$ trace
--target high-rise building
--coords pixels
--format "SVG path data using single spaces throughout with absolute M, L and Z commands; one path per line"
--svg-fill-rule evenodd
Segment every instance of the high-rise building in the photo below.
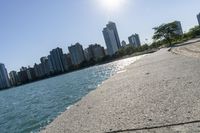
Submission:
M 138 47 L 142 45 L 141 44 L 140 39 L 138 34 L 135 34 L 131 35 L 129 38 L 128 36 L 129 44 L 134 47 Z
M 123 40 L 121 43 L 124 48 L 127 44 L 125 43 L 127 42 Z
M 63 54 L 63 62 L 65 71 L 68 71 L 71 64 L 69 60 L 69 56 L 67 54 Z
M 177 30 L 174 32 L 178 35 L 183 35 L 183 33 L 182 26 L 180 21 L 174 21 L 174 22 L 177 26 Z
M 11 87 L 10 86 L 10 81 L 9 80 L 7 71 L 4 64 L 0 63 L 0 89 L 3 89 Z
M 19 78 L 19 77 L 16 71 L 12 71 L 9 73 L 11 85 L 14 86 L 19 85 L 19 81 L 20 83 Z
M 84 50 L 84 54 L 87 61 L 90 61 L 93 57 L 92 58 L 92 53 L 89 48 L 87 48 Z
M 109 54 L 108 55 L 108 51 L 109 50 L 105 49 L 105 55 L 108 56 Z
M 50 56 L 48 56 L 49 61 L 48 59 L 49 62 L 51 62 L 47 64 L 50 64 L 50 70 L 53 69 L 53 73 L 60 73 L 64 72 L 65 69 L 64 68 L 63 56 L 63 52 L 61 48 L 55 48 L 57 49 L 52 49 L 54 50 L 50 51 Z
M 53 74 L 54 72 L 52 61 L 52 56 L 50 55 L 47 56 L 48 60 L 48 67 L 49 65 L 50 74 Z
M 28 78 L 29 81 L 33 81 L 36 80 L 36 74 L 34 70 L 34 68 L 30 68 L 30 67 L 26 70 Z
M 200 27 L 200 12 L 197 16 L 197 19 Z
M 35 62 L 34 67 L 34 71 L 37 79 L 38 78 L 42 78 L 44 76 L 42 66 L 41 64 L 36 64 Z
M 19 76 L 20 83 L 24 84 L 29 82 L 29 80 L 27 72 L 27 68 L 26 67 L 22 67 L 20 70 L 20 72 L 18 72 L 18 76 Z
M 81 44 L 77 43 L 74 45 L 72 45 L 69 47 L 68 48 L 71 58 L 73 66 L 74 65 L 78 65 L 85 61 L 85 58 L 83 48 Z
M 50 74 L 50 67 L 49 62 L 47 57 L 41 57 L 40 59 L 42 67 L 42 70 L 45 76 L 49 76 Z
M 96 60 L 105 56 L 105 51 L 103 47 L 97 44 L 91 44 L 93 45 L 89 45 L 89 47 L 87 49 L 87 53 L 88 55 L 87 56 L 91 58 L 89 59 L 93 59 Z
M 109 22 L 103 30 L 103 34 L 104 38 L 107 48 L 108 54 L 111 56 L 115 54 L 121 47 L 120 41 L 117 29 L 116 24 L 112 22 Z
M 71 67 L 72 65 L 72 64 L 71 56 L 68 52 L 67 56 L 66 60 L 67 58 L 68 67 Z
M 20 71 L 26 71 L 27 69 L 27 67 L 23 67 L 23 65 L 20 69 Z

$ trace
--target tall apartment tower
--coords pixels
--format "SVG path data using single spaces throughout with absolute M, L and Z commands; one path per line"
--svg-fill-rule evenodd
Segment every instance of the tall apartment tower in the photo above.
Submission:
M 84 53 L 85 51 L 85 56 L 88 61 L 92 59 L 97 60 L 104 57 L 105 56 L 105 52 L 104 47 L 103 47 L 98 44 L 93 44 L 89 45 L 90 46 L 86 49 L 85 49 Z
M 81 44 L 77 43 L 74 45 L 72 45 L 69 47 L 68 48 L 71 58 L 73 66 L 74 65 L 78 65 L 85 61 L 85 57 L 83 48 Z
M 50 68 L 49 61 L 47 57 L 41 57 L 40 59 L 43 71 L 43 72 L 45 76 L 49 76 L 50 74 Z
M 70 67 L 71 64 L 70 63 L 68 54 L 63 54 L 64 67 L 65 71 L 68 71 Z
M 20 81 L 19 82 L 19 77 L 16 71 L 12 71 L 9 73 L 11 85 L 14 86 L 18 85 Z
M 138 47 L 142 45 L 141 44 L 140 39 L 138 34 L 135 34 L 131 35 L 129 38 L 128 36 L 129 44 L 134 47 Z
M 50 51 L 50 56 L 48 56 L 48 61 L 51 62 L 47 64 L 51 64 L 50 67 L 52 67 L 53 71 L 53 73 L 59 73 L 64 72 L 64 67 L 63 56 L 63 52 L 61 48 L 55 48 L 57 49 L 52 49 L 54 50 Z
M 121 48 L 120 40 L 119 37 L 116 25 L 114 22 L 109 22 L 103 30 L 103 34 L 105 42 L 107 47 L 108 55 L 112 56 L 113 55 Z
M 200 12 L 197 16 L 197 19 L 200 27 Z
M 4 64 L 0 63 L 0 89 L 3 89 L 11 87 L 10 86 L 10 81 L 9 80 L 7 71 Z

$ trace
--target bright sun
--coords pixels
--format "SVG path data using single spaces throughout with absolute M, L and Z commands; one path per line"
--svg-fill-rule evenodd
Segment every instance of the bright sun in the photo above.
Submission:
M 99 2 L 103 8 L 104 8 L 109 11 L 115 11 L 119 10 L 119 9 L 122 5 L 123 3 L 124 5 L 125 0 L 99 0 Z

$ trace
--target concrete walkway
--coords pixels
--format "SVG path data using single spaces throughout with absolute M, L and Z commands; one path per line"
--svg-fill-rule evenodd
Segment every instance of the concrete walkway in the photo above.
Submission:
M 187 57 L 169 52 L 167 48 L 144 57 L 140 60 L 126 68 L 126 71 L 115 75 L 106 81 L 97 89 L 89 94 L 67 111 L 65 112 L 52 122 L 42 133 L 102 133 L 106 132 L 113 133 L 122 132 L 129 133 L 127 132 L 146 133 L 173 133 L 182 132 L 187 133 L 200 132 L 200 58 Z
M 194 39 L 182 44 L 178 45 L 178 47 L 172 48 L 172 52 L 173 52 L 177 54 L 188 56 L 193 57 L 200 58 L 200 38 L 198 39 Z

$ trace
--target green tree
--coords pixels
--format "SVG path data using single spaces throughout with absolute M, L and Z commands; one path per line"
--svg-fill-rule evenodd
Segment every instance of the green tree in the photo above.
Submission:
M 175 22 L 171 22 L 173 23 L 163 24 L 157 27 L 153 28 L 155 30 L 153 38 L 155 41 L 167 41 L 171 47 L 172 43 L 173 39 L 174 39 L 179 36 L 176 32 L 178 28 L 177 24 Z
M 197 36 L 200 36 L 200 26 L 194 26 L 196 27 L 191 28 L 188 33 L 187 33 L 189 37 L 193 38 Z

